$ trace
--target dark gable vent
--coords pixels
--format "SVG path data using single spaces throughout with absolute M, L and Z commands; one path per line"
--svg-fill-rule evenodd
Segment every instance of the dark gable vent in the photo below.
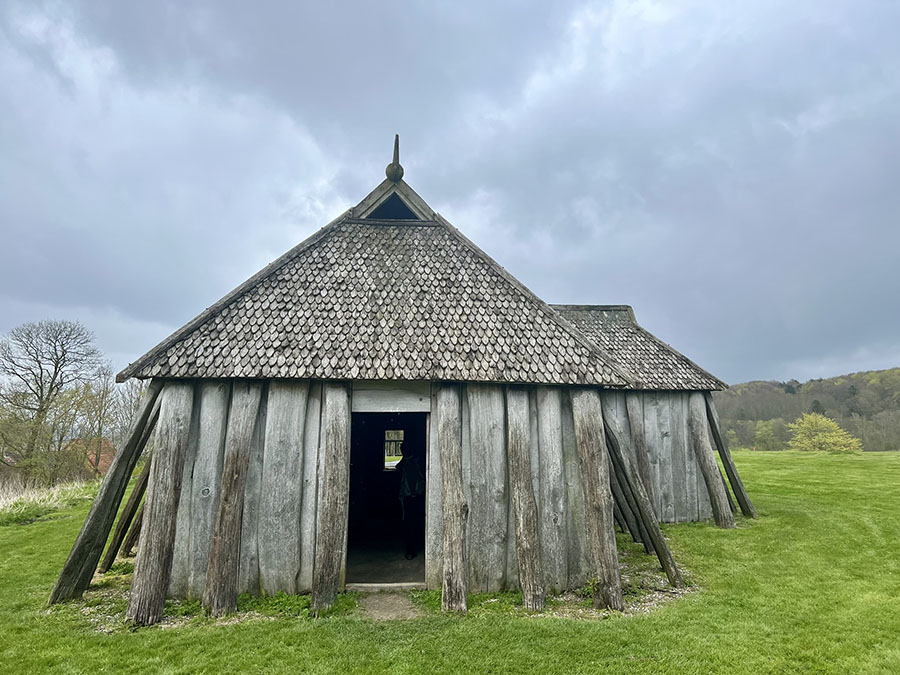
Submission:
M 367 217 L 368 219 L 387 220 L 422 220 L 416 216 L 403 200 L 395 193 L 392 193 L 388 198 L 371 212 Z

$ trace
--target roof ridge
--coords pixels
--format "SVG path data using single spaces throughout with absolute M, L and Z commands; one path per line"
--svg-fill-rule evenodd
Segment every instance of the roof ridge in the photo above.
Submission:
M 298 255 L 316 243 L 349 217 L 351 211 L 349 208 L 336 218 L 290 249 L 243 282 L 137 359 L 121 370 L 116 376 L 116 382 L 124 382 L 136 374 L 138 370 L 148 365 L 158 356 L 191 332 L 202 325 L 210 318 L 290 262 Z

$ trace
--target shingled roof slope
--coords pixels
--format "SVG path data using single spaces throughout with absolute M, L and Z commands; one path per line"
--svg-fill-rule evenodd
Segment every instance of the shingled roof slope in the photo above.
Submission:
M 640 389 L 661 390 L 719 390 L 727 388 L 726 384 L 703 369 L 673 348 L 640 326 L 636 321 L 632 307 L 625 305 L 550 305 L 554 309 L 590 337 L 603 349 L 626 369 L 638 381 Z
M 406 184 L 385 182 L 357 206 L 281 257 L 119 374 L 120 381 L 129 377 L 378 379 L 474 381 L 627 386 L 631 378 L 597 345 L 561 317 L 427 206 Z M 363 218 L 392 194 L 399 193 L 422 220 L 378 221 Z

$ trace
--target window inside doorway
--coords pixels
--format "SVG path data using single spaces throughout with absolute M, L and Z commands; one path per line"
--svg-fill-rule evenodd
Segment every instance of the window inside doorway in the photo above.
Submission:
M 403 454 L 402 448 L 404 437 L 404 430 L 401 429 L 397 430 L 386 430 L 384 438 L 384 471 L 394 471 L 402 458 Z

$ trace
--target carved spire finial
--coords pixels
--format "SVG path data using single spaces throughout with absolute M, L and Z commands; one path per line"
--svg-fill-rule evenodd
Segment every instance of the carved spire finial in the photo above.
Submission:
M 386 175 L 389 180 L 396 183 L 400 181 L 405 173 L 399 162 L 399 134 L 395 134 L 395 138 L 393 154 L 393 160 L 386 168 Z

